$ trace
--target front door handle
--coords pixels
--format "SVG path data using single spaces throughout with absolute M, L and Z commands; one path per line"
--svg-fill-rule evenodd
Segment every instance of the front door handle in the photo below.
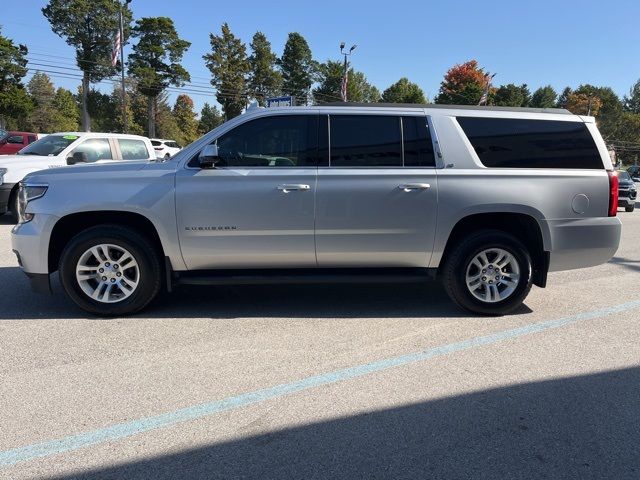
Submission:
M 278 185 L 277 189 L 283 192 L 284 193 L 288 193 L 291 191 L 306 191 L 310 190 L 310 186 L 305 184 L 281 184 L 283 185 Z
M 407 192 L 409 192 L 415 190 L 425 190 L 430 188 L 430 184 L 424 183 L 413 183 L 409 184 L 402 184 L 397 187 Z

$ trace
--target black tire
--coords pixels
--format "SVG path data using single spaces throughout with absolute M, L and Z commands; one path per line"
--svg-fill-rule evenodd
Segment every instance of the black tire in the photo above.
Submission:
M 8 213 L 12 221 L 17 224 L 19 219 L 18 214 L 18 195 L 17 188 L 14 188 L 10 195 L 8 205 Z
M 512 235 L 498 230 L 482 230 L 468 236 L 456 244 L 448 255 L 442 270 L 442 278 L 445 289 L 452 300 L 461 307 L 471 312 L 484 315 L 504 315 L 519 307 L 527 296 L 532 286 L 532 266 L 530 254 L 525 246 L 516 238 Z M 493 303 L 482 301 L 475 297 L 466 285 L 466 274 L 468 265 L 481 251 L 492 248 L 500 248 L 510 253 L 518 263 L 520 270 L 520 278 L 512 294 L 503 300 Z
M 625 209 L 626 212 L 633 212 L 635 208 L 635 205 L 630 205 L 632 206 L 626 206 Z
M 118 225 L 101 225 L 87 229 L 75 236 L 66 246 L 62 253 L 59 263 L 59 275 L 62 286 L 71 299 L 82 309 L 92 314 L 108 317 L 134 314 L 144 308 L 157 296 L 161 288 L 162 280 L 162 267 L 159 253 L 149 240 L 138 232 L 130 228 Z M 90 248 L 100 244 L 112 244 L 123 248 L 131 254 L 139 265 L 139 281 L 136 290 L 128 297 L 115 303 L 103 303 L 93 299 L 84 292 L 76 278 L 76 267 L 81 256 Z

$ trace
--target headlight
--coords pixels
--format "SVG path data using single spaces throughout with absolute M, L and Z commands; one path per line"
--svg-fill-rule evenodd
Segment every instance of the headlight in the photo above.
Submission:
M 48 188 L 48 185 L 38 184 L 26 184 L 22 182 L 19 184 L 18 197 L 18 215 L 19 223 L 25 223 L 31 221 L 35 215 L 25 212 L 29 202 L 45 195 Z
M 0 185 L 2 185 L 4 181 L 4 176 L 7 172 L 7 169 L 3 168 L 0 168 Z

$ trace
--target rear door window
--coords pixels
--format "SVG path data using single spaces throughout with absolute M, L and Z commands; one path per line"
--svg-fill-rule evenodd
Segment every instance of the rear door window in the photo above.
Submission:
M 131 139 L 118 139 L 118 141 L 123 160 L 145 160 L 151 158 L 147 148 L 146 144 L 143 140 Z
M 585 124 L 581 122 L 498 118 L 466 117 L 457 117 L 458 122 L 475 150 L 483 166 L 494 168 L 552 168 L 603 169 L 603 163 L 594 140 Z
M 396 116 L 368 115 L 331 115 L 330 120 L 330 166 L 335 167 L 402 167 L 402 146 L 401 142 L 400 117 Z
M 404 148 L 404 166 L 409 168 L 416 167 L 435 167 L 435 158 L 433 145 L 426 117 L 420 116 L 411 116 L 409 117 L 402 117 Z

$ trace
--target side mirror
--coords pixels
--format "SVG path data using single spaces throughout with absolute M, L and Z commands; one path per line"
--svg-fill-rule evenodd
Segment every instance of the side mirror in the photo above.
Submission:
M 73 155 L 68 157 L 67 160 L 67 165 L 74 165 L 78 163 L 88 163 L 88 156 L 86 152 L 74 152 Z
M 199 163 L 200 167 L 204 169 L 209 168 L 213 168 L 220 160 L 218 149 L 217 145 L 213 144 L 204 147 L 199 157 Z

